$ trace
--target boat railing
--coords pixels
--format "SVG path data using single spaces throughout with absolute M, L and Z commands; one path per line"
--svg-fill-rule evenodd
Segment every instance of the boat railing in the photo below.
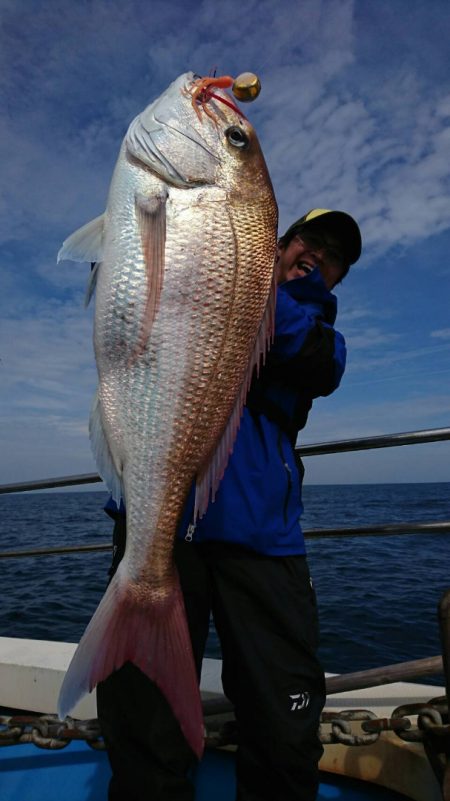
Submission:
M 312 456 L 427 443 L 450 440 L 450 427 L 319 443 L 297 447 L 296 451 L 302 458 Z M 406 663 L 388 666 L 375 670 L 372 676 L 371 671 L 330 678 L 328 692 L 341 692 L 346 689 L 372 685 L 429 676 L 442 673 L 443 664 L 441 655 Z M 304 534 L 306 538 L 345 536 L 371 536 L 397 534 L 441 534 L 450 532 L 450 520 L 432 520 L 335 528 L 305 529 Z M 97 483 L 103 481 L 97 473 L 90 473 L 9 484 L 0 485 L 0 494 L 34 491 Z M 48 548 L 20 549 L 0 552 L 0 560 L 13 558 L 58 555 L 65 555 L 73 553 L 111 551 L 112 543 L 90 543 Z
M 296 449 L 301 456 L 308 456 L 330 454 L 400 446 L 406 445 L 430 443 L 441 441 L 450 440 L 450 427 L 445 428 L 430 429 L 384 435 L 378 435 L 369 437 L 357 438 L 320 443 L 301 446 Z
M 422 444 L 450 440 L 450 427 L 443 428 L 420 430 L 416 431 L 341 440 L 297 446 L 296 451 L 301 458 L 318 455 L 334 454 L 415 444 Z M 0 485 L 0 494 L 4 494 L 57 488 L 103 482 L 101 478 L 97 473 L 82 474 Z
M 405 740 L 418 741 L 424 738 L 423 726 L 430 727 L 429 717 L 431 706 L 436 719 L 433 724 L 434 732 L 447 742 L 450 735 L 449 726 L 441 724 L 448 714 L 448 703 L 450 699 L 450 589 L 441 598 L 438 607 L 439 624 L 442 647 L 442 655 L 327 678 L 327 695 L 352 690 L 435 675 L 444 673 L 447 697 L 435 699 L 419 709 L 416 704 L 395 709 L 391 720 L 368 720 L 362 724 L 364 730 L 373 734 L 357 735 L 337 733 L 322 736 L 322 742 L 343 742 L 348 745 L 365 745 L 367 738 L 379 736 L 380 730 L 393 729 Z M 304 445 L 295 449 L 301 458 L 313 456 L 435 442 L 450 440 L 450 427 Z M 417 521 L 356 527 L 308 530 L 304 532 L 307 537 L 376 535 L 450 532 L 450 520 Z M 35 491 L 98 483 L 103 481 L 97 473 L 89 473 L 41 480 L 0 485 L 0 494 Z M 31 556 L 65 554 L 78 552 L 111 550 L 112 545 L 96 543 L 61 547 L 11 551 L 0 553 L 0 559 Z M 205 717 L 230 711 L 230 702 L 223 697 L 203 701 Z M 336 712 L 324 713 L 323 721 L 330 719 L 335 728 L 337 722 L 348 728 L 350 718 L 359 720 L 360 709 L 344 712 L 346 721 L 336 720 Z M 418 715 L 418 722 L 412 731 L 408 731 L 411 725 L 407 714 Z M 441 767 L 435 772 L 441 782 Z M 91 724 L 97 721 L 87 721 Z
M 430 429 L 319 443 L 299 446 L 295 451 L 301 458 L 319 455 L 334 454 L 408 445 L 429 443 L 450 440 L 450 427 L 445 428 Z M 450 533 L 450 520 L 433 521 L 417 521 L 336 528 L 307 529 L 303 532 L 307 538 L 330 536 L 368 536 L 394 534 L 429 533 Z M 96 473 L 86 473 L 24 482 L 20 482 L 0 485 L 0 495 L 84 485 L 102 482 L 101 477 Z M 42 548 L 30 550 L 11 551 L 0 553 L 0 558 L 10 558 L 18 556 L 31 556 L 57 554 L 79 551 L 99 551 L 111 549 L 111 545 L 98 543 L 58 548 Z

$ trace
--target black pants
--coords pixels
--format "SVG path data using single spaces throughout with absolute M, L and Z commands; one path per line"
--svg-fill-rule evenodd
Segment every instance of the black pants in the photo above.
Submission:
M 269 557 L 221 543 L 196 544 L 178 541 L 175 548 L 175 558 L 183 591 L 195 658 L 199 674 L 208 631 L 211 609 L 222 647 L 224 692 L 235 706 L 239 741 L 237 757 L 237 801 L 315 801 L 318 784 L 318 763 L 322 750 L 317 734 L 320 715 L 325 699 L 324 675 L 316 656 L 318 640 L 318 623 L 314 591 L 311 586 L 306 558 L 301 556 Z M 164 697 L 139 669 L 128 663 L 97 687 L 98 712 L 113 772 L 108 801 L 194 801 L 194 790 L 189 775 L 195 760 Z

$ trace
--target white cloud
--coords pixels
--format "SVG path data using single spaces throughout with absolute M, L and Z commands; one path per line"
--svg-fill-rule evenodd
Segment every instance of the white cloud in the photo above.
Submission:
M 4 48 L 3 98 L 14 110 L 14 116 L 5 116 L 0 137 L 7 153 L 5 191 L 0 224 L 3 236 L 25 238 L 31 233 L 70 230 L 101 211 L 119 144 L 129 120 L 178 73 L 190 67 L 204 72 L 216 66 L 220 54 L 219 71 L 237 72 L 250 68 L 261 71 L 264 93 L 249 113 L 257 125 L 280 199 L 282 228 L 297 214 L 299 194 L 308 198 L 307 205 L 328 205 L 347 208 L 361 220 L 366 246 L 366 256 L 379 254 L 395 244 L 406 244 L 449 227 L 449 85 L 429 86 L 414 67 L 398 65 L 387 81 L 374 82 L 366 67 L 355 62 L 355 48 L 358 40 L 353 3 L 328 0 L 299 4 L 293 1 L 277 3 L 251 1 L 236 27 L 236 7 L 233 2 L 221 11 L 221 25 L 215 25 L 217 10 L 214 2 L 192 3 L 187 14 L 180 4 L 153 4 L 151 13 L 141 4 L 96 1 L 87 15 L 84 7 L 65 2 L 64 23 L 59 6 L 48 1 L 33 19 L 33 27 L 23 26 L 21 3 L 4 10 L 9 32 Z M 174 31 L 182 19 L 183 33 L 174 46 Z M 235 44 L 245 40 L 245 63 Z M 147 12 L 151 21 L 149 38 L 145 36 Z
M 353 329 L 354 333 L 359 335 L 361 326 L 363 321 L 385 321 L 385 328 L 395 315 L 394 311 L 387 306 L 381 307 L 377 305 L 370 307 L 366 305 L 362 305 L 357 298 L 352 298 L 349 296 L 343 301 L 339 298 L 339 323 L 338 328 L 349 331 Z M 350 293 L 354 296 L 354 292 Z
M 436 330 L 431 332 L 430 336 L 434 338 L 443 339 L 450 339 L 450 328 L 444 328 L 446 329 L 442 329 Z
M 372 436 L 407 431 L 446 427 L 450 412 L 450 397 L 445 394 L 433 394 L 420 392 L 394 400 L 385 400 L 381 402 L 378 396 L 367 395 L 363 404 L 350 401 L 351 393 L 338 390 L 334 399 L 321 399 L 315 402 L 306 431 L 301 434 L 301 441 L 305 443 Z M 344 398 L 351 403 L 350 407 L 344 402 Z
M 3 317 L 0 374 L 5 412 L 3 435 L 12 456 L 5 469 L 32 470 L 33 475 L 83 471 L 83 465 L 93 467 L 85 428 L 96 378 L 91 343 L 92 313 L 83 311 L 82 302 L 88 267 L 55 263 L 60 242 L 77 227 L 102 212 L 118 148 L 129 121 L 178 74 L 190 68 L 205 74 L 217 66 L 219 73 L 253 70 L 262 76 L 262 97 L 253 105 L 244 107 L 260 136 L 280 205 L 280 228 L 312 206 L 348 209 L 361 223 L 364 240 L 362 267 L 398 248 L 409 248 L 450 227 L 450 79 L 448 40 L 449 14 L 445 4 L 436 0 L 432 15 L 427 4 L 378 2 L 361 4 L 343 0 L 279 0 L 249 0 L 244 10 L 234 0 L 218 9 L 215 1 L 189 2 L 94 0 L 89 4 L 50 0 L 37 4 L 32 13 L 26 0 L 2 0 L 3 41 L 0 50 L 0 98 L 5 111 L 0 126 L 4 178 L 0 198 L 0 228 Z M 396 295 L 372 306 L 345 288 L 345 303 L 340 318 L 349 347 L 348 389 L 390 379 L 394 372 L 412 380 L 429 359 L 444 357 L 432 369 L 445 371 L 450 333 L 445 320 L 433 320 L 433 346 L 414 347 L 408 335 L 412 321 Z M 342 410 L 331 398 L 319 404 L 320 420 L 313 415 L 308 431 L 312 438 L 336 437 L 336 430 L 361 434 L 436 419 L 449 413 L 444 400 L 432 394 L 408 405 L 385 406 L 376 395 L 357 412 L 352 404 Z M 334 412 L 324 417 L 329 402 Z M 423 293 L 437 291 L 429 284 Z
M 423 380 L 427 377 L 428 369 L 424 370 L 422 359 L 428 364 L 431 358 L 436 356 L 445 358 L 450 352 L 450 343 L 446 344 L 411 348 L 397 346 L 394 350 L 385 349 L 384 345 L 400 339 L 395 333 L 385 334 L 374 331 L 374 338 L 369 337 L 367 332 L 359 336 L 348 337 L 350 356 L 347 369 L 347 374 L 358 374 L 363 375 L 368 372 L 379 378 L 381 369 L 395 367 L 397 370 L 399 365 L 405 365 L 409 375 L 421 375 Z M 364 351 L 361 355 L 352 356 L 355 350 Z M 381 350 L 377 348 L 380 344 L 384 346 Z M 371 352 L 367 351 L 372 347 L 376 348 Z M 382 379 L 386 377 L 381 373 Z
M 0 370 L 2 374 L 2 382 L 4 405 L 14 417 L 16 408 L 41 409 L 47 403 L 49 412 L 56 407 L 65 409 L 65 417 L 79 417 L 94 389 L 96 380 L 92 343 L 92 322 L 84 312 L 82 306 L 71 302 L 64 303 L 50 299 L 39 309 L 39 315 L 33 314 L 9 317 L 0 323 L 0 336 L 2 341 Z
M 62 302 L 54 298 L 41 303 L 39 309 L 29 308 L 18 315 L 13 306 L 9 317 L 4 318 L 0 324 L 1 357 L 0 368 L 0 379 L 2 387 L 2 410 L 0 418 L 0 435 L 3 453 L 7 455 L 0 468 L 0 482 L 4 483 L 95 471 L 88 437 L 88 419 L 96 382 L 96 374 L 92 343 L 92 320 L 82 307 L 80 293 L 73 300 Z
M 315 402 L 306 430 L 300 433 L 298 444 L 326 442 L 430 429 L 447 427 L 450 411 L 450 399 L 448 395 L 420 393 L 413 397 L 404 397 L 400 400 L 381 400 L 376 396 L 367 395 L 363 403 L 352 402 L 352 394 L 339 389 L 335 396 Z M 304 462 L 306 469 L 305 479 L 307 483 L 372 483 L 440 481 L 448 480 L 448 466 L 450 458 L 450 441 L 398 447 L 335 455 L 305 458 Z
M 373 327 L 365 327 L 363 332 L 350 334 L 346 333 L 346 342 L 351 353 L 362 349 L 366 356 L 368 349 L 375 349 L 378 351 L 379 347 L 393 344 L 400 338 L 399 334 Z

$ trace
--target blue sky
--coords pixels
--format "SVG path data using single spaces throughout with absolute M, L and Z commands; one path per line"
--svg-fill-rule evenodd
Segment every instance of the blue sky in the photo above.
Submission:
M 94 471 L 86 424 L 96 380 L 92 343 L 92 311 L 82 307 L 89 266 L 55 262 L 61 242 L 75 229 L 102 212 L 119 146 L 130 121 L 179 74 L 190 69 L 200 74 L 238 74 L 249 69 L 259 75 L 263 86 L 258 102 L 244 108 L 259 135 L 279 204 L 281 234 L 296 217 L 315 206 L 347 210 L 359 220 L 364 240 L 363 256 L 337 291 L 340 307 L 338 325 L 348 343 L 348 369 L 338 392 L 316 403 L 301 441 L 310 442 L 446 426 L 450 424 L 450 11 L 449 0 L 304 0 L 201 2 L 90 0 L 0 0 L 0 67 L 2 171 L 0 210 L 0 314 L 1 448 L 0 483 Z M 449 481 L 450 444 L 438 444 L 308 459 L 306 479 L 309 483 Z

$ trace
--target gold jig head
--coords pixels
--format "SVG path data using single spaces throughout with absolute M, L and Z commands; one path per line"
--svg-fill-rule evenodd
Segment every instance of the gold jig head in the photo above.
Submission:
M 238 76 L 235 80 L 232 87 L 232 91 L 235 97 L 242 102 L 251 102 L 257 98 L 261 90 L 261 84 L 259 79 L 254 73 L 246 72 Z

